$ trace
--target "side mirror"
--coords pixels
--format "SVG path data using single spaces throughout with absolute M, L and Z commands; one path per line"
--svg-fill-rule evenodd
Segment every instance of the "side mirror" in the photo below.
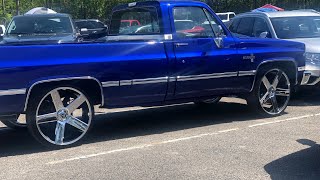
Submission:
M 269 33 L 267 32 L 262 32 L 261 34 L 260 32 L 259 38 L 268 38 Z

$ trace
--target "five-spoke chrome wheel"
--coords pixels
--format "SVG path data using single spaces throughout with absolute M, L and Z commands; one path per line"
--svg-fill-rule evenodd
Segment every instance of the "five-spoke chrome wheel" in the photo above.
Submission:
M 84 93 L 77 89 L 72 87 L 60 87 L 50 90 L 43 94 L 42 98 L 38 100 L 36 99 L 33 104 L 37 108 L 31 108 L 27 116 L 28 124 L 29 128 L 34 136 L 42 143 L 49 146 L 65 146 L 74 144 L 78 141 L 86 134 L 90 127 L 93 115 L 93 107 L 88 99 Z
M 291 92 L 290 85 L 290 81 L 286 73 L 283 71 L 279 69 L 273 69 L 269 71 L 262 77 L 261 82 L 259 88 L 259 101 L 262 108 L 265 112 L 271 115 L 275 115 L 279 114 L 284 111 L 284 110 L 287 106 L 289 101 Z

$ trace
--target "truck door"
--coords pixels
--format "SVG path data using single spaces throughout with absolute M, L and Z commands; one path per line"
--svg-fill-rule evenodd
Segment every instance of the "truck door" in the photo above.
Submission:
M 104 53 L 108 60 L 104 66 L 103 82 L 105 98 L 108 106 L 119 106 L 119 107 L 163 102 L 166 96 L 168 79 L 168 72 L 166 52 L 163 41 L 164 36 L 162 35 L 158 12 L 160 12 L 158 2 L 152 2 L 151 6 L 140 6 L 113 11 L 108 40 Z M 128 21 L 140 22 L 135 26 L 130 26 Z
M 222 30 L 221 21 L 217 20 L 217 17 L 211 14 L 209 10 L 202 6 L 186 7 L 181 6 L 177 7 L 172 7 L 171 16 L 173 20 L 172 25 L 174 49 L 176 60 L 174 72 L 177 78 L 176 83 L 175 98 L 182 98 L 206 96 L 216 95 L 218 92 L 223 90 L 223 94 L 227 91 L 231 91 L 238 86 L 237 78 L 238 76 L 238 68 L 240 59 L 237 55 L 237 51 L 234 40 L 227 30 Z M 218 39 L 217 37 L 218 33 L 223 33 L 223 38 Z

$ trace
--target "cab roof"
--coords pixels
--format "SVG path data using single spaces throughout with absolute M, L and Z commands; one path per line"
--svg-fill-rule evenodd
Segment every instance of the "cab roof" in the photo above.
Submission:
M 269 12 L 251 12 L 240 14 L 243 15 L 262 15 L 266 16 L 270 18 L 283 17 L 296 17 L 313 16 L 320 16 L 320 13 L 318 12 L 312 11 L 295 10 L 291 11 L 287 11 Z
M 198 0 L 148 0 L 146 1 L 140 1 L 124 4 L 119 5 L 113 8 L 113 11 L 116 11 L 124 9 L 137 7 L 142 6 L 166 6 L 169 4 L 173 5 L 176 4 L 192 4 L 197 5 L 202 4 L 200 5 L 206 4 Z

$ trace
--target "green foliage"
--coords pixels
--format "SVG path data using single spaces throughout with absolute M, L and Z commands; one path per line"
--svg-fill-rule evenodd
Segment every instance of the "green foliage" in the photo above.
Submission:
M 59 12 L 67 13 L 71 14 L 74 18 L 97 18 L 103 20 L 108 19 L 111 11 L 113 7 L 119 4 L 127 3 L 137 1 L 135 0 L 20 0 L 19 12 L 23 13 L 35 7 L 48 7 L 53 9 Z M 319 10 L 320 6 L 320 0 L 201 0 L 211 5 L 213 9 L 217 12 L 233 11 L 237 13 L 245 12 L 256 8 L 268 3 L 287 9 L 311 8 Z M 16 14 L 16 0 L 0 0 L 0 16 L 9 19 Z M 4 2 L 5 6 L 2 6 L 2 1 Z

